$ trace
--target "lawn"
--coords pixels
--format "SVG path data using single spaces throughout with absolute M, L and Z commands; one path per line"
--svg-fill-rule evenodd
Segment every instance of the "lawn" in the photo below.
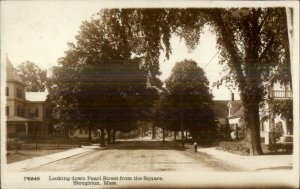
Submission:
M 7 159 L 7 163 L 11 163 L 24 160 L 35 157 L 43 156 L 59 152 L 64 151 L 64 149 L 56 149 L 54 150 L 18 150 L 17 152 L 13 150 L 11 151 L 7 151 L 7 156 L 6 154 Z
M 91 143 L 98 143 L 98 141 L 90 141 L 86 139 L 80 139 L 82 140 L 76 139 L 40 139 L 36 140 L 28 139 L 19 139 L 17 141 L 18 145 L 18 149 L 17 153 L 15 150 L 16 144 L 12 141 L 8 142 L 7 149 L 8 149 L 7 154 L 7 163 L 11 163 L 24 160 L 35 157 L 47 155 L 54 153 L 63 151 L 68 149 L 75 148 L 79 147 L 79 142 L 83 145 L 88 145 Z

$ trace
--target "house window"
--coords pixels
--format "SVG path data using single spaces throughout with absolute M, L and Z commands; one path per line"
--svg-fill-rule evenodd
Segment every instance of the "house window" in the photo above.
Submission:
M 37 117 L 38 117 L 39 112 L 38 114 L 38 108 L 29 108 L 28 111 L 28 115 L 30 118 Z
M 19 116 L 24 117 L 25 115 L 25 110 L 24 106 L 17 106 L 17 116 Z
M 15 132 L 18 133 L 26 133 L 26 126 L 23 124 L 16 124 L 15 127 Z
M 35 110 L 36 117 L 40 116 L 39 115 L 39 112 L 37 107 Z
M 6 115 L 9 116 L 9 106 L 6 106 Z
M 261 131 L 264 131 L 264 121 L 261 121 Z
M 23 96 L 23 94 L 22 89 L 18 88 L 17 89 L 17 96 L 18 98 L 22 98 Z
M 6 96 L 9 96 L 9 87 L 6 87 Z
M 47 108 L 46 111 L 46 118 L 48 118 L 48 119 L 52 117 L 52 109 L 51 108 Z

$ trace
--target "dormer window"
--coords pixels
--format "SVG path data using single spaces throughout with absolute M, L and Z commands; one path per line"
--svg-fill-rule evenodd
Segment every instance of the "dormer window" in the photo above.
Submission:
M 23 93 L 22 89 L 18 88 L 17 89 L 17 97 L 19 98 L 23 98 Z

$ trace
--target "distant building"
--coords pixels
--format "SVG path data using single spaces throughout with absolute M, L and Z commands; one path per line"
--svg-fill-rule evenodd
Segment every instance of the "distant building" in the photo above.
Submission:
M 244 119 L 244 108 L 241 100 L 235 100 L 234 98 L 234 94 L 232 94 L 232 98 L 228 103 L 227 108 L 228 106 L 228 121 L 231 128 L 233 128 L 240 125 L 240 123 L 239 125 L 241 119 Z
M 213 106 L 212 104 L 212 109 L 214 113 L 215 117 L 217 120 L 218 127 L 217 128 L 217 134 L 220 138 L 221 137 L 226 135 L 226 128 L 227 130 L 229 126 L 228 119 L 228 114 L 229 110 L 227 106 L 229 101 L 227 100 L 215 100 Z
M 6 84 L 6 111 L 7 137 L 46 137 L 52 134 L 53 128 L 51 120 L 52 108 L 50 104 L 45 102 L 48 92 L 25 92 L 25 84 L 17 73 L 16 69 L 12 65 L 8 58 L 6 60 L 6 71 L 7 75 Z
M 89 133 L 88 129 L 75 129 L 70 131 L 69 132 L 69 137 L 72 138 L 87 138 L 85 139 L 89 138 Z M 94 128 L 91 132 L 91 137 L 92 139 L 96 139 L 100 137 L 100 130 L 98 131 L 95 129 Z

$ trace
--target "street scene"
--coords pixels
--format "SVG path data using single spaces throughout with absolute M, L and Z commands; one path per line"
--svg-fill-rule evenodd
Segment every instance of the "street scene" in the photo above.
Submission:
M 127 172 L 144 171 L 185 171 L 192 172 L 196 171 L 205 172 L 218 172 L 227 171 L 231 172 L 240 171 L 265 171 L 292 170 L 292 155 L 277 155 L 274 159 L 270 160 L 271 155 L 266 155 L 263 157 L 248 158 L 244 156 L 232 154 L 227 152 L 221 151 L 214 148 L 199 148 L 196 153 L 193 145 L 187 144 L 184 149 L 180 147 L 179 143 L 172 141 L 163 142 L 149 139 L 137 139 L 117 142 L 117 144 L 103 148 L 93 145 L 75 149 L 44 156 L 9 164 L 8 168 L 12 171 L 32 171 L 36 172 L 43 171 L 105 171 Z
M 211 172 L 219 173 L 250 172 L 287 173 L 296 170 L 293 156 L 299 152 L 298 143 L 294 141 L 299 130 L 294 110 L 298 107 L 296 94 L 299 87 L 297 82 L 293 82 L 298 63 L 292 54 L 298 50 L 292 45 L 295 40 L 294 32 L 295 14 L 293 7 L 283 7 L 168 8 L 103 8 L 95 2 L 85 3 L 86 9 L 79 3 L 70 4 L 62 2 L 59 9 L 55 4 L 47 2 L 48 9 L 43 12 L 44 3 L 5 2 L 3 6 L 4 14 L 9 16 L 12 11 L 18 14 L 5 17 L 3 22 L 4 49 L 0 49 L 6 80 L 4 90 L 1 94 L 5 95 L 5 118 L 2 129 L 5 159 L 1 160 L 9 172 L 32 172 L 36 173 L 51 172 Z

